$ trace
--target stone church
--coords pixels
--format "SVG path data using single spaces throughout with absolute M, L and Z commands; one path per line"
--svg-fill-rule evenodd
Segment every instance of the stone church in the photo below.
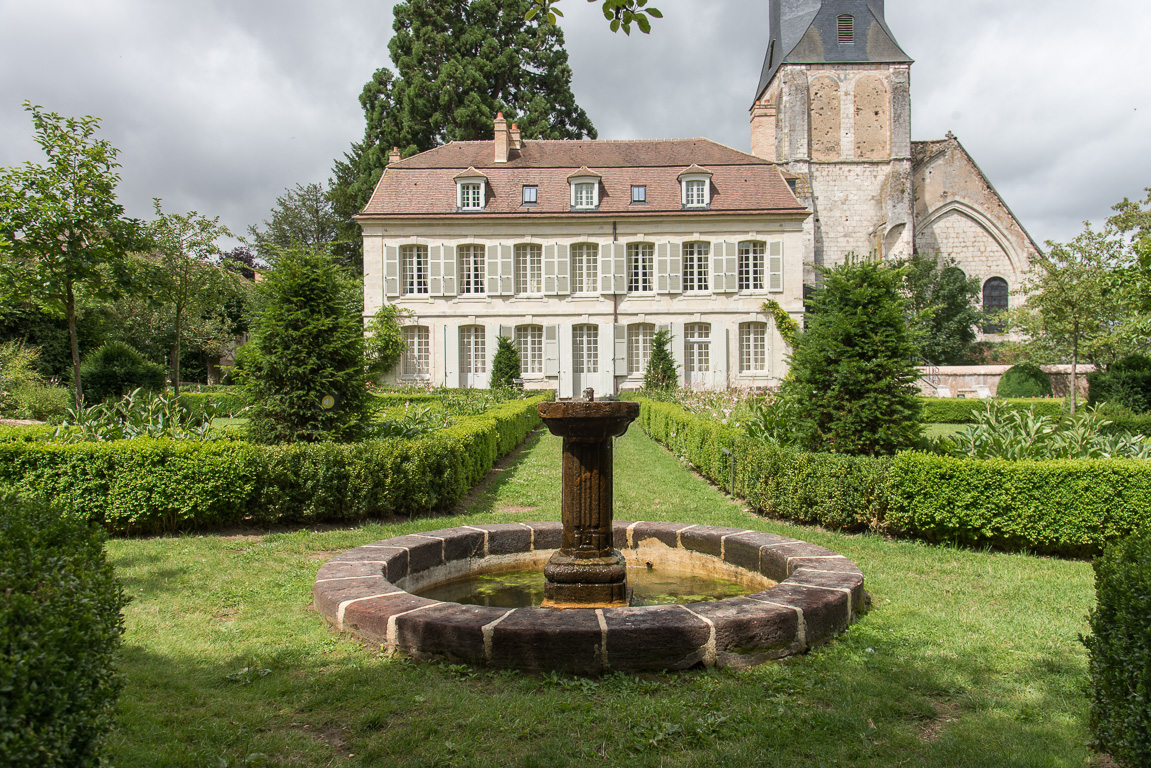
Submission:
M 373 315 L 385 302 L 406 309 L 404 333 L 408 349 L 394 376 L 399 382 L 454 387 L 486 387 L 498 337 L 510 337 L 520 352 L 524 387 L 556 389 L 560 397 L 575 396 L 589 386 L 605 395 L 640 387 L 655 332 L 669 330 L 683 385 L 708 388 L 777 386 L 786 372 L 786 350 L 767 305 L 772 302 L 796 319 L 802 317 L 804 288 L 815 281 L 815 265 L 835 265 L 852 252 L 898 259 L 915 251 L 953 256 L 967 275 L 979 279 L 986 309 L 1004 309 L 1037 247 L 957 139 L 911 142 L 910 62 L 884 21 L 883 0 L 770 0 L 770 39 L 751 110 L 751 154 L 703 138 L 635 141 L 525 141 L 516 126 L 497 116 L 492 141 L 454 142 L 402 160 L 394 151 L 368 205 L 357 218 L 364 233 L 365 315 Z

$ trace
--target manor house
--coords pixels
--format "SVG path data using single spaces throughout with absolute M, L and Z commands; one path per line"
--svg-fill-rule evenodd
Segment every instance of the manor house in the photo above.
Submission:
M 394 151 L 369 203 L 357 218 L 364 233 L 365 314 L 371 315 L 386 301 L 411 311 L 404 330 L 409 349 L 394 375 L 399 381 L 456 387 L 486 387 L 498 336 L 509 337 L 520 351 L 525 387 L 557 389 L 560 398 L 577 395 L 589 386 L 602 395 L 640 387 L 655 331 L 668 329 L 683 383 L 693 387 L 774 386 L 786 372 L 785 346 L 764 303 L 772 300 L 797 320 L 802 315 L 804 286 L 815 282 L 815 265 L 835 265 L 851 253 L 899 259 L 915 251 L 953 257 L 965 273 L 980 280 L 985 310 L 1002 310 L 1038 248 L 955 137 L 919 142 L 911 141 L 910 63 L 885 22 L 883 0 L 770 0 L 770 38 L 751 110 L 751 155 L 702 139 L 627 141 L 524 141 L 516 127 L 497 115 L 492 141 L 454 142 L 402 160 Z

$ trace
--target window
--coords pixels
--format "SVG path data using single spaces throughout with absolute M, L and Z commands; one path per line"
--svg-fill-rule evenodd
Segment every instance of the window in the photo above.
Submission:
M 627 245 L 627 257 L 628 293 L 643 293 L 652 291 L 653 260 L 654 246 L 650 243 L 635 243 Z
M 429 376 L 430 342 L 430 330 L 424 326 L 407 326 L 403 328 L 405 346 L 401 364 L 401 376 L 411 378 Z
M 654 324 L 630 324 L 627 329 L 628 375 L 644 374 L 651 355 L 652 339 L 654 335 Z
M 462 373 L 466 375 L 482 374 L 486 372 L 485 338 L 483 326 L 475 325 L 460 327 L 460 360 Z
M 597 194 L 597 184 L 593 182 L 578 182 L 573 185 L 573 207 L 580 209 L 589 209 L 594 208 L 598 205 Z
M 514 343 L 520 355 L 522 375 L 533 374 L 541 374 L 543 370 L 543 327 L 539 325 L 522 325 L 516 327 L 514 331 Z
M 711 171 L 694 164 L 678 176 L 681 186 L 681 202 L 685 209 L 699 208 L 706 209 L 710 203 Z
M 598 327 L 594 325 L 574 325 L 573 330 L 573 374 L 598 373 Z
M 542 295 L 542 246 L 535 244 L 521 244 L 514 247 L 515 293 L 518 295 Z
M 631 204 L 641 204 L 646 203 L 646 185 L 631 185 Z
M 691 207 L 700 207 L 705 205 L 705 192 L 706 182 L 702 180 L 691 180 L 685 182 L 685 205 Z
M 683 245 L 683 270 L 684 292 L 700 292 L 709 290 L 709 269 L 710 247 L 708 242 L 688 242 Z
M 702 384 L 702 374 L 708 373 L 710 366 L 710 323 L 691 323 L 684 326 L 684 335 L 686 359 L 685 364 L 685 377 L 688 385 Z
M 760 373 L 766 371 L 766 324 L 761 322 L 740 323 L 739 330 L 739 367 L 740 373 Z
M 852 15 L 845 14 L 837 16 L 838 42 L 841 44 L 854 44 L 854 20 Z
M 484 283 L 485 277 L 485 248 L 481 245 L 463 245 L 458 248 L 458 261 L 460 294 L 476 295 L 485 293 Z
M 582 293 L 591 293 L 596 291 L 596 282 L 598 278 L 598 245 L 589 243 L 582 243 L 571 246 L 571 264 L 572 292 L 577 294 Z
M 400 248 L 401 255 L 403 288 L 403 295 L 425 295 L 429 293 L 428 276 L 428 250 L 426 245 L 407 245 Z
M 483 210 L 484 204 L 482 186 L 482 182 L 469 181 L 467 182 L 458 182 L 458 203 L 460 210 Z
M 522 190 L 522 205 L 536 205 L 538 202 L 538 187 L 535 185 L 523 185 Z
M 760 291 L 764 289 L 765 243 L 760 241 L 743 241 L 738 244 L 738 291 Z
M 983 284 L 983 312 L 987 317 L 983 329 L 985 333 L 993 334 L 1005 332 L 1005 325 L 1002 315 L 1009 307 L 1009 294 L 1008 283 L 1002 277 L 991 277 Z

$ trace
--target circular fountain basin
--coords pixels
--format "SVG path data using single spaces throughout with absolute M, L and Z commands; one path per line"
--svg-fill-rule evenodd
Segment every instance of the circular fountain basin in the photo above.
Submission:
M 803 652 L 830 640 L 846 629 L 866 604 L 862 573 L 852 561 L 827 549 L 793 539 L 755 531 L 685 524 L 616 521 L 613 526 L 614 542 L 629 563 L 650 562 L 763 588 L 743 597 L 688 604 L 600 608 L 503 608 L 443 602 L 411 594 L 414 590 L 484 572 L 512 571 L 536 565 L 541 569 L 561 543 L 562 524 L 550 522 L 468 526 L 397 537 L 344 552 L 320 567 L 314 587 L 315 607 L 331 624 L 389 652 L 425 659 L 537 671 L 552 670 L 582 674 L 724 666 L 743 667 Z

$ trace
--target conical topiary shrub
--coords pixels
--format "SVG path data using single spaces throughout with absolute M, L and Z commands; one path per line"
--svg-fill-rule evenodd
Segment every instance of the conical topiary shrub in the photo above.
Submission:
M 500 335 L 497 339 L 497 349 L 494 357 L 490 383 L 490 387 L 494 389 L 500 387 L 510 387 L 514 385 L 514 379 L 519 378 L 521 373 L 521 360 L 518 352 L 510 339 Z
M 166 384 L 166 374 L 163 366 L 149 361 L 134 348 L 122 341 L 113 341 L 105 344 L 85 359 L 80 369 L 81 385 L 85 400 L 91 404 L 121 397 L 137 389 L 153 392 L 162 391 Z
M 997 389 L 996 396 L 1002 398 L 1020 398 L 1053 397 L 1053 391 L 1050 379 L 1046 373 L 1037 365 L 1029 363 L 1020 363 L 1007 370 L 1001 378 Z

